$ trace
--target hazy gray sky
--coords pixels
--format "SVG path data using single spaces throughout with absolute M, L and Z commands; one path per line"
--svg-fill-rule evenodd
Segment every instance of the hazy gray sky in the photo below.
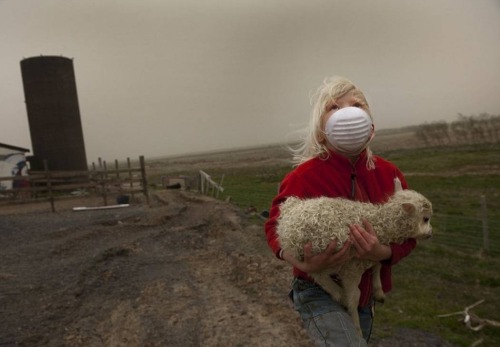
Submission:
M 286 141 L 290 133 L 307 124 L 310 111 L 310 95 L 327 76 L 338 75 L 348 77 L 361 87 L 369 99 L 378 130 L 439 120 L 452 121 L 459 114 L 500 113 L 500 0 L 376 0 L 123 0 L 0 0 L 0 142 L 31 149 L 20 67 L 23 58 L 41 55 L 60 55 L 73 58 L 88 161 L 93 162 L 99 157 L 109 160 L 145 155 L 151 157 L 281 142 Z

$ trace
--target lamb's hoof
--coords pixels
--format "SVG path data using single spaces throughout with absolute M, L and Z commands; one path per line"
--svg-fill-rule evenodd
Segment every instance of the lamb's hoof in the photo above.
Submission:
M 383 303 L 385 302 L 385 295 L 382 293 L 375 293 L 374 295 L 374 299 L 376 302 Z

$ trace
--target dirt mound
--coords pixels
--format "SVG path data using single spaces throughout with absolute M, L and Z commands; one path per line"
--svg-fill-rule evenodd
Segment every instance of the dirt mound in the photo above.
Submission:
M 58 203 L 58 213 L 51 213 L 44 207 L 16 206 L 16 213 L 2 213 L 0 220 L 0 316 L 0 345 L 5 346 L 212 346 L 311 346 L 301 327 L 299 320 L 286 296 L 290 279 L 290 268 L 273 257 L 266 245 L 261 223 L 253 223 L 235 207 L 223 202 L 182 191 L 166 191 L 156 194 L 152 208 L 139 203 L 123 209 L 73 212 L 71 207 L 83 201 Z
M 34 212 L 2 216 L 0 237 L 2 252 L 0 257 L 1 305 L 0 345 L 145 346 L 307 346 L 307 339 L 300 330 L 298 319 L 288 307 L 286 295 L 289 277 L 284 265 L 274 259 L 266 247 L 261 227 L 243 223 L 239 210 L 225 203 L 193 194 L 166 191 L 157 196 L 157 201 L 152 208 L 138 205 L 126 209 L 76 212 L 59 207 L 57 213 Z

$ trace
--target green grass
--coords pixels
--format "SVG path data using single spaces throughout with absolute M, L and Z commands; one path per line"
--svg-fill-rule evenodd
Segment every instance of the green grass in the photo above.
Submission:
M 410 327 L 432 332 L 459 346 L 468 346 L 481 337 L 485 339 L 485 345 L 491 346 L 500 345 L 500 332 L 498 328 L 487 327 L 477 333 L 468 330 L 456 320 L 464 316 L 456 316 L 439 318 L 438 315 L 461 311 L 466 307 L 484 298 L 484 303 L 478 306 L 471 311 L 480 317 L 496 320 L 500 319 L 497 309 L 500 305 L 500 283 L 497 270 L 500 265 L 500 258 L 456 251 L 448 248 L 444 249 L 431 242 L 427 244 L 422 244 L 405 260 L 393 268 L 394 290 L 388 297 L 386 304 L 377 306 L 377 325 L 394 327 Z
M 457 147 L 436 147 L 389 151 L 381 154 L 383 157 L 398 164 L 401 170 L 405 172 L 430 173 L 446 172 L 451 173 L 455 173 L 459 170 L 464 170 L 470 167 L 481 167 L 485 168 L 491 165 L 498 165 L 500 162 L 500 153 L 499 144 L 483 144 L 474 146 L 470 145 Z
M 272 167 L 250 168 L 237 168 L 229 170 L 219 170 L 213 169 L 209 171 L 214 181 L 219 182 L 224 173 L 223 185 L 225 190 L 221 197 L 223 199 L 230 197 L 231 201 L 242 209 L 246 209 L 253 206 L 260 212 L 269 209 L 273 198 L 277 193 L 279 184 L 286 174 L 291 170 L 291 166 L 287 167 L 273 166 Z

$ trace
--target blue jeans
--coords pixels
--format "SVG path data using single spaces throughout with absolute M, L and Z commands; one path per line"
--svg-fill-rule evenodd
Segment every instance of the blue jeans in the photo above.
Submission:
M 295 278 L 292 283 L 292 288 L 293 300 L 295 308 L 299 313 L 306 329 L 309 335 L 318 346 L 330 346 L 335 347 L 339 346 L 366 347 L 371 334 L 373 320 L 372 309 L 372 305 L 358 309 L 363 337 L 360 336 L 350 316 L 342 305 L 332 299 L 330 295 L 326 292 L 318 285 L 314 283 Z

